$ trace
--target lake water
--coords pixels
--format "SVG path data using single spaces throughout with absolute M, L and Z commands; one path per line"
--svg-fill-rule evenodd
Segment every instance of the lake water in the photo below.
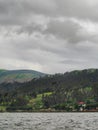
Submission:
M 98 130 L 98 113 L 0 113 L 0 130 Z

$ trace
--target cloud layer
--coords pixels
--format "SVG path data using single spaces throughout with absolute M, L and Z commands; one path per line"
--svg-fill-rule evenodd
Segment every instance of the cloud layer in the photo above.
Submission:
M 48 73 L 55 73 L 68 71 L 76 69 L 93 68 L 98 68 L 98 57 L 97 59 L 98 51 L 98 14 L 97 16 L 98 8 L 98 1 L 96 0 L 39 0 L 6 0 L 0 0 L 0 68 L 9 69 L 33 69 Z

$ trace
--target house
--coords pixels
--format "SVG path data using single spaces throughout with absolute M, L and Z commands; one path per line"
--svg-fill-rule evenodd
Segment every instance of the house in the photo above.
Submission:
M 78 103 L 78 110 L 80 111 L 84 111 L 84 110 L 86 106 L 85 102 L 81 102 L 83 101 L 79 102 Z

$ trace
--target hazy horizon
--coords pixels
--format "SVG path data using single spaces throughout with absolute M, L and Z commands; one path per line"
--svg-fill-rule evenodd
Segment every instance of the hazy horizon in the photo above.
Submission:
M 98 68 L 89 68 L 79 69 L 75 69 L 67 71 L 61 72 L 49 73 L 43 72 L 38 70 L 30 69 L 6 69 L 0 68 L 0 70 L 15 71 L 22 71 L 20 70 L 26 71 L 24 70 L 29 71 L 35 71 L 46 74 L 51 74 L 49 75 L 54 74 L 63 74 L 67 72 L 78 71 L 89 70 L 94 69 L 98 69 Z
M 80 70 L 90 68 L 98 68 L 98 13 L 98 1 L 96 0 L 38 0 L 6 0 L 0 0 L 0 68 L 11 70 L 15 70 L 24 69 L 34 70 L 46 73 L 54 74 L 55 73 L 63 73 L 69 71 L 76 70 Z

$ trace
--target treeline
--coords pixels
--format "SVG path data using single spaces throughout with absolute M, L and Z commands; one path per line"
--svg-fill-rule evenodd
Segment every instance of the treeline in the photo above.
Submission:
M 23 83 L 16 83 L 18 82 L 12 83 L 4 83 L 0 84 L 0 102 L 1 104 L 5 102 L 9 104 L 9 106 L 14 106 L 11 104 L 17 104 L 18 106 L 18 103 L 17 103 L 19 99 L 20 98 L 24 100 L 25 98 L 26 102 L 24 105 L 25 107 L 28 101 L 28 103 L 31 98 L 36 98 L 38 94 L 42 94 L 42 98 L 43 108 L 54 108 L 56 109 L 60 107 L 61 105 L 61 109 L 66 108 L 66 109 L 70 107 L 75 105 L 78 102 L 82 101 L 87 103 L 98 102 L 98 69 L 88 69 L 90 70 L 76 71 L 69 72 L 62 74 L 48 75 L 42 78 L 36 79 L 34 79 L 31 81 Z M 51 92 L 53 94 L 49 95 L 43 94 L 47 92 Z M 27 99 L 26 97 L 28 97 L 28 100 Z M 20 104 L 22 104 L 21 102 Z

